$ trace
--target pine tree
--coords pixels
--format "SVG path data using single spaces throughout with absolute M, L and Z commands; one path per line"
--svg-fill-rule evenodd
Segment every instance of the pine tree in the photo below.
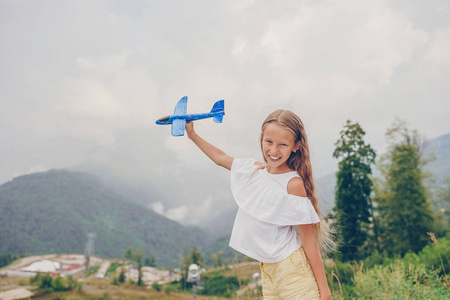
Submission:
M 378 197 L 380 215 L 382 224 L 383 247 L 388 253 L 403 255 L 409 250 L 416 252 L 420 251 L 427 243 L 429 240 L 427 233 L 433 230 L 433 216 L 430 204 L 427 199 L 427 191 L 423 182 L 426 174 L 422 171 L 422 167 L 425 160 L 422 155 L 423 143 L 417 131 L 409 131 L 404 122 L 400 121 L 396 121 L 391 129 L 388 130 L 387 136 L 390 141 L 390 145 L 386 160 L 387 162 L 383 169 L 385 178 L 383 196 Z
M 372 208 L 370 196 L 372 188 L 372 182 L 370 178 L 371 170 L 371 166 L 375 160 L 376 154 L 369 144 L 366 144 L 363 140 L 365 133 L 358 123 L 352 124 L 349 119 L 341 132 L 341 137 L 336 143 L 336 148 L 332 156 L 339 159 L 339 169 L 336 175 L 337 181 L 335 194 L 336 202 L 334 209 L 336 213 L 334 217 L 336 222 L 334 226 L 339 234 L 340 242 L 339 250 L 342 256 L 342 260 L 347 261 L 353 259 L 361 259 L 364 255 L 362 249 L 367 241 L 371 215 L 371 208 Z

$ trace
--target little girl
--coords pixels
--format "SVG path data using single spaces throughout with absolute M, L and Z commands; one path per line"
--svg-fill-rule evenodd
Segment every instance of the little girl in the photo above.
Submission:
M 206 155 L 218 165 L 231 171 L 231 187 L 233 195 L 239 207 L 236 217 L 230 241 L 230 247 L 260 262 L 264 299 L 292 300 L 307 299 L 331 299 L 331 293 L 327 281 L 320 253 L 328 245 L 333 244 L 326 226 L 320 226 L 320 216 L 318 202 L 315 193 L 307 139 L 302 121 L 296 114 L 286 110 L 277 110 L 268 116 L 262 126 L 260 140 L 264 163 L 251 159 L 235 159 L 204 140 L 195 132 L 192 122 L 186 124 L 187 135 Z M 298 226 L 298 235 L 294 226 Z

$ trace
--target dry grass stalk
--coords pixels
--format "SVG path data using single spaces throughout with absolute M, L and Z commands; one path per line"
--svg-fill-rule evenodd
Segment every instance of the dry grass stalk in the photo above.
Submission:
M 339 285 L 340 290 L 340 294 L 343 295 L 342 287 L 339 277 L 335 274 L 333 270 L 331 271 L 332 279 L 334 276 L 337 280 Z
M 436 246 L 438 250 L 438 252 L 440 259 L 442 268 L 444 273 L 444 277 L 445 285 L 447 285 L 448 287 L 449 283 L 448 280 L 446 276 L 446 273 L 442 258 L 440 248 L 438 242 L 438 241 L 435 236 L 435 234 L 431 232 L 427 232 L 427 233 L 430 237 L 430 238 Z M 448 258 L 447 261 L 448 263 Z

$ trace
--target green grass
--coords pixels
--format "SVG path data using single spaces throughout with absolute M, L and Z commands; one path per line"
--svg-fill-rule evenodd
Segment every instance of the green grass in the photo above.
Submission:
M 450 283 L 446 273 L 449 269 L 450 238 L 446 237 L 436 240 L 433 234 L 429 234 L 433 242 L 417 254 L 408 252 L 403 258 L 388 258 L 377 253 L 361 262 L 343 263 L 335 260 L 332 266 L 326 267 L 328 281 L 333 295 L 333 299 L 437 299 L 450 299 Z

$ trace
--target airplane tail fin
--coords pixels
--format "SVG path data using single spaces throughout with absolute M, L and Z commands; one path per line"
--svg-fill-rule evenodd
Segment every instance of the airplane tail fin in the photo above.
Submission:
M 217 123 L 222 123 L 223 117 L 225 113 L 224 112 L 224 100 L 218 100 L 214 105 L 210 113 L 214 114 L 213 120 Z

